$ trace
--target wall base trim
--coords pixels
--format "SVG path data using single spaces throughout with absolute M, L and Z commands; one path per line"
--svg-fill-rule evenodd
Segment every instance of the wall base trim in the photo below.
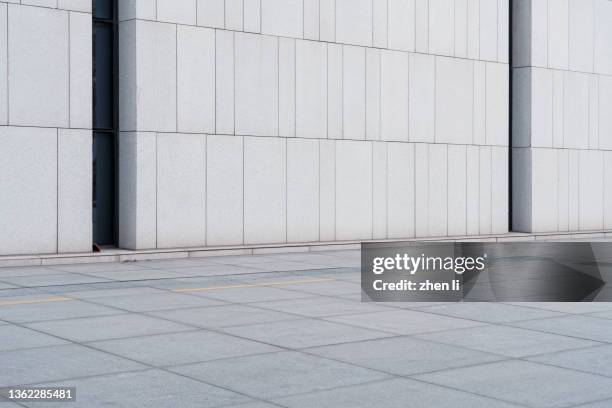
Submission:
M 5 267 L 94 263 L 129 262 L 164 259 L 176 259 L 231 255 L 252 255 L 300 252 L 334 251 L 339 250 L 359 250 L 362 241 L 340 241 L 332 242 L 281 244 L 233 246 L 184 248 L 137 250 L 129 250 L 114 248 L 104 249 L 98 253 L 48 254 L 8 256 L 0 256 L 0 268 Z M 608 230 L 595 231 L 540 233 L 512 233 L 478 236 L 438 237 L 364 241 L 363 242 L 447 242 L 463 241 L 496 242 L 553 241 L 580 240 L 598 240 L 612 238 L 612 231 Z

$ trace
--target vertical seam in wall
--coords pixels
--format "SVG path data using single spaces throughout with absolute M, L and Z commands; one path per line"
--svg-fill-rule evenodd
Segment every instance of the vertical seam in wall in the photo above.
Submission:
M 364 121 L 364 140 L 374 140 L 369 137 L 368 126 L 369 122 L 368 107 L 367 88 L 368 80 L 368 61 L 367 63 L 368 50 L 366 47 L 364 50 L 364 114 L 365 112 Z
M 321 148 L 322 140 L 318 139 L 318 176 L 318 211 L 319 215 L 318 220 L 318 237 L 321 242 L 321 204 L 322 200 L 321 187 L 321 166 L 322 168 L 321 159 Z
M 371 186 L 371 209 L 370 213 L 371 219 L 371 239 L 374 239 L 374 186 L 374 142 L 370 142 L 371 150 L 371 181 L 372 179 Z
M 297 40 L 293 38 L 293 137 L 297 137 Z
M 245 137 L 240 136 L 242 144 L 242 241 L 243 245 L 246 241 L 245 235 L 245 152 L 246 148 Z
M 468 224 L 468 200 L 469 196 L 468 191 L 468 185 L 469 179 L 468 174 L 469 176 L 468 169 L 468 146 L 465 146 L 465 181 L 466 179 L 465 186 L 465 201 L 466 205 L 465 212 L 465 235 L 469 235 Z
M 477 146 L 476 149 L 477 149 L 478 163 L 478 197 L 477 201 L 478 205 L 478 231 L 479 235 L 482 235 L 482 228 L 480 220 L 481 218 L 481 203 L 482 199 L 481 194 L 481 154 L 482 146 Z
M 487 82 L 487 62 L 483 62 L 482 65 L 484 68 L 484 90 L 485 88 L 484 97 L 484 118 L 485 126 L 484 130 L 485 138 L 485 145 L 488 145 L 489 141 L 488 128 L 488 109 L 487 104 L 488 106 L 487 89 L 488 91 Z
M 178 24 L 175 24 L 175 127 L 177 134 L 179 130 L 178 126 L 179 114 L 178 91 L 179 84 L 178 71 Z
M 434 143 L 436 143 L 437 139 L 437 63 L 438 57 L 434 55 L 434 121 L 433 125 L 434 131 Z
M 288 138 L 281 138 L 284 142 L 285 148 L 285 167 L 284 171 L 285 181 L 285 243 L 289 242 L 288 241 Z
M 452 13 L 453 17 L 452 21 L 452 30 L 451 34 L 453 43 L 452 47 L 453 49 L 453 57 L 457 57 L 456 34 L 456 29 L 457 9 L 456 4 L 457 0 L 453 0 L 452 7 L 453 8 Z
M 6 81 L 6 87 L 7 91 L 6 100 L 6 111 L 7 115 L 6 119 L 7 125 L 10 125 L 10 83 L 9 79 L 10 75 L 9 40 L 9 33 L 10 35 L 9 26 L 9 15 L 10 7 L 6 4 L 6 53 L 7 56 L 6 61 L 7 66 Z
M 389 144 L 385 143 L 386 147 L 385 149 L 386 161 L 385 184 L 385 189 L 386 211 L 385 237 L 388 239 L 389 237 L 389 226 L 390 220 L 389 213 L 390 215 L 389 206 Z
M 334 241 L 337 240 L 337 141 L 333 140 L 334 152 L 334 174 L 333 178 L 334 182 Z
M 344 61 L 345 45 L 341 45 L 341 60 L 340 73 L 341 79 L 340 83 L 341 89 L 340 101 L 341 107 L 341 114 L 340 123 L 341 127 L 340 132 L 340 138 L 343 139 L 345 138 L 344 131 L 344 90 L 345 86 L 344 82 L 345 78 L 344 71 Z
M 208 135 L 204 134 L 204 150 L 203 154 L 204 166 L 204 245 L 208 247 L 208 205 L 207 201 L 208 193 L 208 156 L 207 158 L 208 150 Z
M 472 109 L 472 143 L 470 144 L 474 145 L 475 143 L 476 125 L 476 115 L 475 108 L 476 90 L 477 84 L 476 71 L 477 63 L 475 60 L 473 63 L 472 82 L 473 80 L 472 95 L 472 104 L 473 102 Z
M 233 67 L 232 68 L 233 76 L 232 80 L 233 82 L 233 112 L 232 111 L 233 119 L 233 127 L 232 134 L 237 135 L 236 128 L 236 58 L 236 42 L 235 40 L 236 34 L 234 31 L 232 34 L 232 63 Z
M 214 31 L 214 74 L 213 72 L 214 78 L 214 101 L 213 105 L 214 113 L 214 133 L 217 134 L 217 71 L 218 67 L 217 54 L 217 35 L 218 31 L 216 28 Z
M 364 62 L 364 80 L 363 84 L 364 104 L 364 125 L 363 132 L 364 140 L 368 140 L 367 129 L 368 110 L 367 105 L 368 107 L 367 99 L 368 101 L 367 94 L 367 84 L 368 80 L 367 67 L 368 66 L 367 61 L 367 48 L 363 48 Z
M 493 146 L 489 147 L 490 158 L 490 211 L 490 232 L 492 235 L 493 231 L 493 224 L 494 226 L 493 219 L 493 147 L 491 147 Z
M 565 137 L 566 131 L 565 127 L 565 123 L 566 101 L 566 83 L 567 73 L 565 72 L 561 72 L 562 78 L 562 91 L 563 89 L 562 96 L 562 119 L 561 123 L 562 127 L 562 148 L 566 148 Z M 553 72 L 553 79 L 554 77 L 554 70 Z M 553 89 L 554 87 L 554 81 L 553 83 Z
M 555 82 L 555 76 L 553 71 L 551 71 L 551 80 L 550 78 L 552 93 L 552 100 L 551 107 L 552 113 L 551 118 L 552 120 L 551 124 L 552 140 L 551 148 L 555 148 L 555 130 L 555 103 L 558 90 L 556 89 Z M 533 105 L 533 90 L 532 86 L 533 82 L 533 72 L 534 68 L 530 68 L 530 85 L 529 89 L 530 95 L 530 104 Z M 531 130 L 532 116 L 532 108 L 530 105 L 530 121 L 529 126 Z M 561 138 L 561 148 L 565 144 L 563 140 L 564 136 L 562 131 Z M 533 146 L 532 136 L 530 131 L 530 141 L 529 145 Z
M 306 0 L 302 0 L 301 4 L 302 6 L 302 38 L 305 39 L 305 27 L 306 23 L 305 10 L 305 6 L 304 4 Z
M 338 41 L 337 40 L 337 0 L 334 0 L 334 42 Z
M 414 14 L 413 12 L 414 18 L 414 52 L 418 52 L 418 41 L 417 36 L 418 38 L 417 22 L 418 16 L 417 7 L 418 9 L 417 4 L 419 0 L 415 0 L 414 3 Z
M 71 69 L 71 16 L 72 12 L 66 12 L 68 21 L 68 54 L 67 52 L 68 58 L 68 127 L 71 127 L 71 113 L 72 107 L 71 102 L 71 78 L 72 74 Z
M 375 12 L 374 1 L 376 0 L 372 0 L 371 3 L 371 25 L 372 29 L 371 34 L 371 42 L 373 48 L 374 46 L 374 41 L 375 25 L 375 21 L 374 16 Z
M 546 68 L 550 68 L 549 54 L 550 50 L 550 40 L 549 36 L 550 28 L 550 20 L 549 15 L 550 13 L 549 4 L 548 0 L 546 0 L 546 54 Z M 533 25 L 533 21 L 532 20 L 531 25 Z M 533 39 L 530 39 L 530 43 L 531 41 Z M 530 12 L 533 13 L 533 11 Z
M 382 51 L 380 50 L 375 51 L 378 55 L 378 64 L 379 68 L 378 75 L 378 131 L 377 140 L 382 140 Z
M 411 64 L 412 58 L 409 53 L 406 53 L 407 63 L 407 73 L 406 71 L 407 79 L 407 110 L 406 114 L 407 128 L 407 142 L 410 142 L 411 137 L 410 126 L 410 105 L 411 107 L 410 101 L 411 79 L 410 75 L 411 71 Z
M 330 44 L 327 42 L 325 46 L 326 50 L 325 54 L 326 61 L 325 65 L 326 75 L 326 83 L 325 87 L 326 93 L 326 106 L 325 110 L 326 118 L 326 136 L 328 140 L 329 138 L 329 81 L 329 54 Z M 296 116 L 297 114 L 297 104 L 296 106 Z M 296 77 L 296 85 L 297 83 L 297 75 Z M 297 53 L 297 46 L 296 48 L 296 55 Z M 297 99 L 297 94 L 296 97 Z M 297 118 L 296 121 L 297 123 Z
M 245 0 L 242 0 L 242 30 L 245 31 L 245 8 L 244 3 L 245 5 Z
M 59 169 L 59 130 L 60 129 L 56 128 L 56 192 L 56 248 L 56 252 L 59 253 L 59 199 L 60 181 L 59 176 L 60 178 Z
M 496 10 L 496 50 L 495 61 L 497 62 L 501 62 L 499 56 L 499 32 L 500 28 L 499 13 L 499 0 L 495 0 Z
M 321 40 L 321 0 L 318 0 L 318 35 L 317 39 L 320 40 Z
M 560 211 L 560 185 L 561 181 L 560 172 L 560 164 L 561 162 L 560 157 L 563 150 L 555 149 L 557 150 L 553 150 L 556 154 L 556 176 L 557 174 L 556 181 L 557 186 L 556 189 L 557 197 L 556 201 L 557 213 L 557 231 L 560 231 L 560 220 L 561 216 Z
M 159 133 L 154 133 L 155 137 L 155 232 L 156 230 L 155 237 L 155 248 L 158 248 L 158 150 L 159 152 L 158 145 Z
M 386 37 L 385 48 L 389 48 L 389 5 L 388 0 L 385 0 L 386 4 L 386 34 L 385 32 Z
M 417 144 L 413 144 L 412 153 L 412 161 L 413 165 L 412 178 L 413 187 L 412 191 L 413 205 L 413 212 L 412 216 L 413 220 L 413 236 L 416 237 L 417 231 L 416 221 L 417 205 L 417 197 L 416 174 L 416 152 Z
M 280 39 L 281 38 L 277 37 L 277 45 L 276 43 L 277 51 L 277 74 L 276 83 L 277 81 L 276 96 L 277 99 L 276 104 L 276 110 L 277 108 L 276 114 L 277 118 L 276 129 L 276 135 L 280 137 L 281 136 L 280 125 L 280 89 L 281 85 L 280 76 L 281 71 L 280 66 Z

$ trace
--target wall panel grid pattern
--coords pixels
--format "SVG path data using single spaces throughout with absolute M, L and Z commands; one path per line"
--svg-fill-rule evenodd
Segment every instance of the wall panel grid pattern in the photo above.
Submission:
M 508 207 L 508 147 L 364 141 L 192 134 L 123 132 L 120 138 L 122 152 L 133 153 L 131 162 L 122 161 L 122 180 L 136 180 L 136 190 L 128 183 L 121 185 L 120 196 L 124 207 L 136 206 L 134 214 L 122 212 L 123 246 L 133 247 L 206 246 L 381 239 L 502 233 L 507 231 Z
M 513 138 L 514 184 L 513 217 L 515 230 L 527 232 L 546 232 L 608 229 L 612 227 L 612 175 L 609 171 L 609 152 L 612 147 L 612 44 L 612 0 L 515 0 L 513 6 Z
M 125 81 L 120 91 L 122 103 L 121 131 L 150 131 L 292 137 L 508 146 L 508 64 L 343 45 L 144 21 L 121 22 L 121 71 Z
M 271 35 L 283 37 L 415 52 L 508 63 L 509 0 L 124 0 L 120 4 L 120 21 L 137 19 Z
M 508 231 L 509 91 L 508 42 L 509 0 L 171 0 L 123 2 L 120 14 L 121 129 L 120 246 L 139 248 L 383 239 L 501 233 Z
M 0 1 L 0 232 L 0 255 L 91 251 L 91 197 L 92 59 L 91 36 L 92 30 L 91 1 L 73 0 Z

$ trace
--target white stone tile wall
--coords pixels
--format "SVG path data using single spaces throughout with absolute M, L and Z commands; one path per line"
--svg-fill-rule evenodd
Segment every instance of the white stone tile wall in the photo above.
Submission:
M 90 251 L 92 247 L 92 131 L 92 34 L 91 1 L 77 0 L 31 0 L 27 1 L 0 1 L 0 232 L 0 255 L 81 252 Z
M 545 232 L 587 230 L 609 229 L 612 204 L 607 158 L 612 146 L 611 112 L 612 108 L 612 44 L 609 40 L 612 33 L 612 2 L 608 0 L 516 0 L 514 4 L 513 95 L 513 142 L 515 161 L 523 164 L 514 167 L 513 206 L 515 229 L 525 232 Z
M 499 233 L 508 230 L 509 103 L 508 0 L 208 0 L 143 2 L 122 5 L 120 69 L 125 82 L 137 84 L 125 92 L 121 107 L 121 137 L 129 150 L 120 157 L 130 175 L 124 186 L 135 185 L 121 205 L 139 222 L 126 221 L 121 246 L 135 248 L 360 240 Z M 159 154 L 165 140 L 179 157 L 181 147 L 190 137 L 204 141 L 205 167 L 200 175 L 187 155 L 173 161 L 167 152 Z M 204 201 L 188 198 L 181 214 L 167 214 L 172 199 L 161 197 L 160 183 L 199 193 L 204 182 Z M 190 181 L 186 183 L 159 179 L 180 174 Z M 182 217 L 194 215 L 191 224 Z M 152 184 L 145 174 L 158 179 Z

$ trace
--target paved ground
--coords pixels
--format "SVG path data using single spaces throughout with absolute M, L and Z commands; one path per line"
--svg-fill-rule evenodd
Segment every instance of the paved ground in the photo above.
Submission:
M 383 304 L 361 303 L 357 251 L 214 258 L 45 267 L 0 268 L 0 386 L 23 385 L 77 386 L 77 402 L 46 406 L 91 407 L 226 407 L 258 408 L 269 407 L 471 407 L 612 407 L 612 303 L 568 304 Z M 0 402 L 0 408 L 19 406 L 8 402 Z

